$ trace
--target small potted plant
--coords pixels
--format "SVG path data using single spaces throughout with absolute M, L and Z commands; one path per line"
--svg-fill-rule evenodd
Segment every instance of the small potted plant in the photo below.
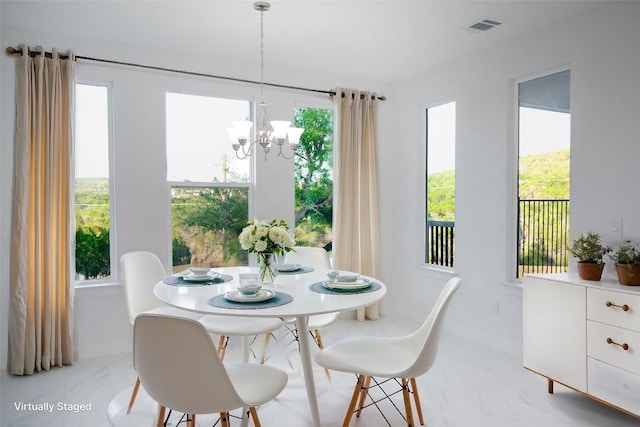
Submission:
M 578 275 L 581 279 L 585 280 L 600 281 L 605 264 L 603 261 L 603 256 L 611 252 L 611 248 L 602 244 L 600 238 L 599 234 L 591 232 L 581 235 L 578 239 L 574 240 L 572 244 L 568 249 L 571 254 L 579 260 L 577 264 Z
M 619 283 L 622 285 L 640 286 L 640 252 L 636 246 L 630 241 L 626 241 L 616 249 L 610 257 L 614 261 Z

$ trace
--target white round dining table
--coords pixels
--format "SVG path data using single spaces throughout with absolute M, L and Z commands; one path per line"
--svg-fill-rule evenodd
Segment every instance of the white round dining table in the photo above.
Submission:
M 307 317 L 311 315 L 356 309 L 379 301 L 386 293 L 386 286 L 379 280 L 364 276 L 360 276 L 380 285 L 378 289 L 372 291 L 356 293 L 345 292 L 335 293 L 322 293 L 310 289 L 311 285 L 327 280 L 328 269 L 317 269 L 307 272 L 308 268 L 304 268 L 299 272 L 279 273 L 273 284 L 265 285 L 265 288 L 290 295 L 294 299 L 290 302 L 276 307 L 243 309 L 218 307 L 209 304 L 209 300 L 217 296 L 237 290 L 239 273 L 257 273 L 257 267 L 215 267 L 214 272 L 233 277 L 228 282 L 212 284 L 178 286 L 160 282 L 154 288 L 154 293 L 158 299 L 172 306 L 200 313 L 243 317 L 288 318 L 295 317 L 298 331 L 307 331 Z M 299 333 L 300 353 L 306 390 L 314 427 L 320 427 L 320 419 L 312 365 L 309 334 Z M 243 426 L 248 422 L 248 417 L 243 417 Z

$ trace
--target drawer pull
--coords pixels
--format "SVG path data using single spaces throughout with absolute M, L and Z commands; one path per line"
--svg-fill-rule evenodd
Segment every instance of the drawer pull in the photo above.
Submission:
M 621 344 L 614 342 L 611 338 L 607 338 L 606 341 L 609 344 L 611 344 L 619 346 L 624 350 L 626 351 L 629 349 L 629 345 L 626 343 Z
M 620 308 L 625 312 L 629 310 L 629 306 L 627 304 L 619 305 L 615 304 L 610 301 L 606 301 L 605 304 L 608 307 L 616 307 Z

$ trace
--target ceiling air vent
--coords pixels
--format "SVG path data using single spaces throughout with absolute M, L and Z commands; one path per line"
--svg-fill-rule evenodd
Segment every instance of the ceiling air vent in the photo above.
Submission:
M 502 24 L 501 22 L 491 19 L 484 19 L 482 20 L 474 23 L 468 26 L 468 29 L 478 31 L 487 31 L 493 28 Z

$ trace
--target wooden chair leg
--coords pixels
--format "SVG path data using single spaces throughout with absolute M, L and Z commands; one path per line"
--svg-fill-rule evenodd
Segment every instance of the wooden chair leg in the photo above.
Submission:
M 137 396 L 138 391 L 140 386 L 140 378 L 138 377 L 137 376 L 136 380 L 130 399 L 126 413 L 129 414 L 131 411 L 133 405 Z
M 366 376 L 364 380 L 363 387 L 362 385 L 360 396 L 360 400 L 356 414 L 356 417 L 359 417 L 360 415 L 366 400 L 368 393 L 369 388 L 372 378 L 371 376 Z
M 316 343 L 320 349 L 324 349 L 324 347 L 321 335 L 319 329 L 315 329 L 314 331 Z
M 411 388 L 413 392 L 414 397 L 414 401 L 420 424 L 424 425 L 423 413 L 422 412 L 419 394 L 418 389 L 415 378 L 411 378 L 410 381 Z
M 343 427 L 348 427 L 350 423 L 357 401 L 358 397 L 361 393 L 364 382 L 365 376 L 361 374 L 358 377 L 357 383 L 356 383 L 348 409 L 343 423 Z
M 166 408 L 165 406 L 160 405 L 159 408 L 157 421 L 156 426 L 158 427 L 162 427 L 164 423 L 164 420 Z
M 412 412 L 408 386 L 406 378 L 402 378 L 402 385 L 403 397 L 406 415 L 407 427 L 414 427 L 413 415 Z
M 229 417 L 227 412 L 221 412 L 220 415 L 221 427 L 229 427 Z
M 194 414 L 190 414 L 190 422 L 187 426 L 196 427 L 196 415 Z
M 223 360 L 226 352 L 227 342 L 226 344 L 226 340 L 227 336 L 221 335 L 219 340 L 218 349 L 219 355 L 221 360 Z
M 264 346 L 261 357 L 260 362 L 260 364 L 264 364 L 266 355 L 266 351 L 271 335 L 271 333 L 266 333 L 265 335 Z
M 249 410 L 250 414 L 253 419 L 255 427 L 261 427 L 261 426 L 256 409 L 255 407 L 250 407 Z

